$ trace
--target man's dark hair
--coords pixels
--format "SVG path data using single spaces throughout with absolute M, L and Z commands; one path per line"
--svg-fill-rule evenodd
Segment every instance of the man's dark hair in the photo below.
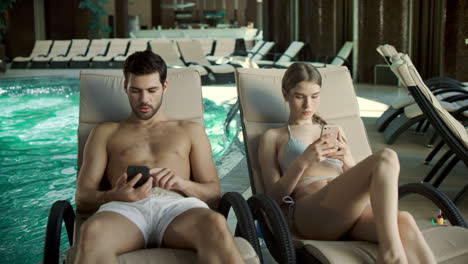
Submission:
M 149 50 L 144 51 L 136 52 L 129 56 L 126 60 L 124 64 L 124 70 L 123 68 L 125 80 L 128 81 L 129 75 L 131 73 L 138 76 L 141 75 L 151 74 L 157 72 L 159 73 L 160 79 L 162 85 L 166 79 L 167 75 L 167 68 L 166 64 L 162 58 L 158 55 Z

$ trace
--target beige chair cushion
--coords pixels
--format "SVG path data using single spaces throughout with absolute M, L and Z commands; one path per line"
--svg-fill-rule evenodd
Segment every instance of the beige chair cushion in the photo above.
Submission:
M 36 57 L 40 55 L 45 57 L 48 53 L 53 41 L 51 40 L 37 40 L 29 57 L 22 57 L 20 56 L 13 59 L 14 62 L 26 62 L 31 60 L 31 59 Z
M 282 126 L 286 124 L 289 114 L 289 110 L 281 93 L 281 80 L 285 70 L 281 69 L 245 69 L 237 68 L 237 80 L 239 99 L 241 103 L 243 112 L 243 121 L 245 125 L 245 131 L 247 135 L 248 153 L 252 169 L 256 192 L 262 193 L 264 189 L 257 158 L 258 154 L 257 148 L 259 136 L 269 128 Z M 342 126 L 350 144 L 354 156 L 358 162 L 368 156 L 371 152 L 363 122 L 360 118 L 359 108 L 349 72 L 346 67 L 328 67 L 319 69 L 323 80 L 321 92 L 321 104 L 318 111 L 319 115 L 330 123 Z
M 148 39 L 134 39 L 130 41 L 130 45 L 126 54 L 127 55 L 116 56 L 114 59 L 114 61 L 125 61 L 127 57 L 128 57 L 134 53 L 139 51 L 143 51 L 147 49 L 148 47 Z
M 465 129 L 463 125 L 452 116 L 432 93 L 427 87 L 408 56 L 400 54 L 394 58 L 391 68 L 393 72 L 397 75 L 405 86 L 417 86 L 424 95 L 432 104 L 449 129 L 453 132 L 453 134 L 460 138 L 461 142 L 463 142 L 466 147 L 468 147 L 468 136 Z
M 119 55 L 125 54 L 125 53 L 127 49 L 128 41 L 129 43 L 128 39 L 111 39 L 109 48 L 106 54 L 102 56 L 100 55 L 93 58 L 93 61 L 109 61 L 115 57 Z
M 90 42 L 90 40 L 86 39 L 73 39 L 72 42 L 70 49 L 67 54 L 66 56 L 60 56 L 52 58 L 52 61 L 68 61 L 73 57 L 77 55 L 84 54 L 86 51 Z
M 330 241 L 296 240 L 296 247 L 304 247 L 307 251 L 320 260 L 322 264 L 331 263 L 345 263 L 349 264 L 374 263 L 377 258 L 378 248 L 377 244 L 361 241 Z M 468 238 L 468 230 L 460 227 L 441 227 L 437 226 L 423 230 L 423 234 L 430 247 L 434 253 L 438 263 L 448 263 L 452 264 L 459 263 L 459 264 L 466 263 L 468 259 L 468 247 L 465 245 Z
M 71 41 L 69 40 L 55 40 L 53 44 L 51 49 L 48 55 L 46 56 L 37 57 L 33 58 L 33 61 L 38 62 L 46 62 L 57 56 L 66 54 L 71 43 Z
M 80 73 L 80 107 L 78 133 L 78 142 L 79 148 L 78 165 L 80 165 L 82 160 L 82 152 L 89 133 L 96 125 L 106 122 L 113 121 L 120 121 L 126 119 L 130 114 L 131 109 L 128 102 L 128 98 L 124 90 L 123 84 L 124 80 L 122 70 L 87 70 Z M 180 69 L 169 69 L 167 78 L 168 82 L 168 89 L 164 97 L 161 109 L 166 113 L 175 118 L 195 121 L 203 123 L 203 113 L 200 76 L 197 71 L 187 68 Z
M 150 264 L 154 263 L 183 264 L 189 264 L 196 263 L 196 255 L 194 251 L 178 249 L 162 248 L 152 248 L 150 249 L 143 249 L 123 254 L 118 256 L 118 262 L 121 264 Z M 246 264 L 254 264 L 261 263 L 259 259 L 250 243 L 243 238 L 235 237 L 234 241 L 240 252 Z M 66 263 L 74 263 L 77 248 L 75 246 L 68 249 Z
M 98 55 L 103 54 L 106 52 L 107 47 L 109 43 L 109 40 L 105 39 L 95 39 L 93 40 L 92 40 L 89 48 L 88 51 L 85 56 L 76 56 L 72 58 L 72 61 L 89 61 L 94 57 Z

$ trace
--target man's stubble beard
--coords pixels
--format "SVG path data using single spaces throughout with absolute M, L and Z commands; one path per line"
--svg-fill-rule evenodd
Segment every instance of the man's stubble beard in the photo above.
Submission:
M 163 95 L 161 95 L 161 98 L 159 103 L 154 109 L 152 106 L 148 105 L 138 105 L 136 108 L 132 107 L 132 109 L 136 116 L 141 120 L 148 120 L 152 118 L 159 110 L 162 104 L 163 99 Z M 138 110 L 139 106 L 140 108 L 142 106 L 146 106 L 150 107 L 150 109 L 154 110 L 150 113 L 147 113 L 142 115 Z M 144 115 L 149 115 L 145 117 Z

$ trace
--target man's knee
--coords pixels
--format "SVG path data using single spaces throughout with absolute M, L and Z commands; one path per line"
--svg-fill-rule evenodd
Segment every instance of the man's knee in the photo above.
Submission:
M 218 242 L 229 241 L 232 236 L 227 225 L 226 218 L 219 213 L 213 211 L 209 212 L 203 217 L 199 219 L 200 223 L 200 232 L 203 234 L 211 234 L 207 237 L 213 238 L 213 240 Z
M 103 236 L 99 235 L 99 232 L 102 231 L 102 230 L 104 226 L 101 220 L 97 219 L 90 219 L 83 223 L 83 224 L 80 229 L 80 244 L 83 246 L 89 246 L 93 245 L 93 247 L 100 244 L 100 240 Z

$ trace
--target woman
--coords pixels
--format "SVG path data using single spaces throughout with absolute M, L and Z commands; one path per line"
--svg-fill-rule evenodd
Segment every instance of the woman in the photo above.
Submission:
M 377 152 L 356 164 L 352 156 L 343 131 L 339 128 L 338 135 L 322 134 L 323 126 L 327 123 L 316 115 L 320 100 L 321 75 L 313 66 L 301 63 L 295 63 L 288 68 L 282 80 L 282 93 L 291 110 L 287 126 L 267 130 L 261 138 L 259 145 L 259 159 L 267 194 L 274 198 L 285 210 L 291 226 L 304 238 L 319 240 L 337 240 L 345 236 L 355 240 L 361 240 L 379 243 L 378 263 L 436 263 L 435 257 L 425 241 L 412 216 L 406 212 L 402 212 L 397 210 L 399 164 L 397 155 L 393 150 L 385 149 Z

